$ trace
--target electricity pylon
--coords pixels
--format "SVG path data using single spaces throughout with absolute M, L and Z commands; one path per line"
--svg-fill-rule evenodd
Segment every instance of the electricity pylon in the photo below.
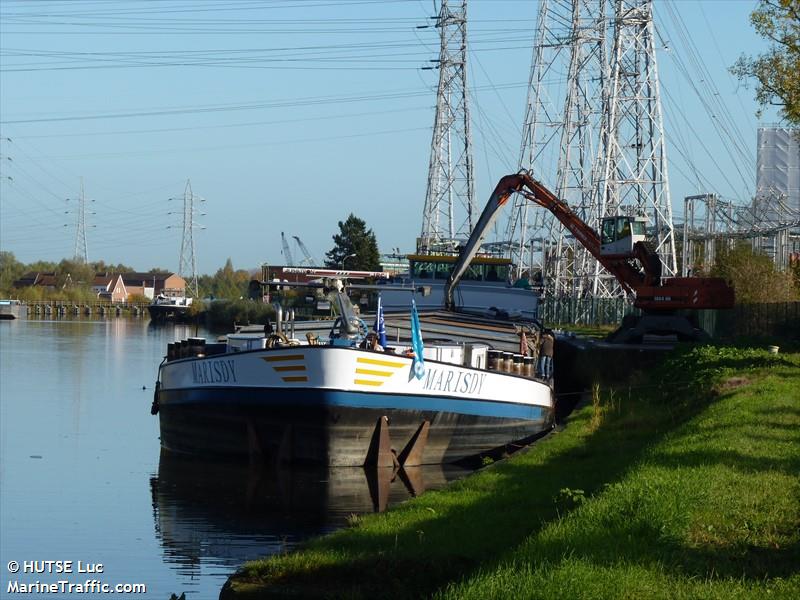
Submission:
M 651 234 L 666 276 L 676 274 L 674 239 L 652 21 L 652 0 L 542 0 L 538 18 L 520 165 L 546 184 L 594 229 L 598 229 L 603 217 L 619 214 L 634 214 L 647 217 Z M 544 211 L 518 199 L 507 230 L 507 240 L 513 240 L 514 260 L 523 268 L 540 269 L 548 292 L 555 295 L 613 297 L 623 293 L 615 279 Z
M 662 275 L 673 276 L 677 271 L 672 209 L 669 189 L 665 140 L 654 38 L 652 0 L 614 0 L 614 42 L 601 137 L 603 151 L 596 176 L 597 190 L 596 209 L 601 216 L 620 214 L 634 214 L 648 218 L 648 232 L 662 263 Z M 615 279 L 598 277 L 595 281 L 595 294 L 607 296 L 621 293 Z
M 597 215 L 592 202 L 595 192 L 592 173 L 599 150 L 599 135 L 607 68 L 606 35 L 606 0 L 543 0 L 540 5 L 531 68 L 519 168 L 528 170 L 570 205 L 579 216 L 592 227 L 596 227 Z M 550 294 L 582 295 L 594 261 L 587 251 L 566 235 L 562 227 L 549 212 L 533 205 L 522 197 L 516 197 L 506 232 L 506 239 L 511 241 L 512 256 L 519 273 L 540 269 Z
M 466 34 L 467 2 L 462 0 L 459 8 L 451 8 L 447 0 L 442 0 L 436 23 L 440 36 L 440 51 L 438 61 L 439 77 L 435 120 L 432 138 L 426 195 L 421 236 L 417 243 L 417 251 L 422 253 L 440 250 L 455 250 L 459 240 L 468 239 L 477 216 L 475 207 L 470 118 L 467 93 L 467 38 Z
M 196 226 L 194 221 L 196 210 L 194 205 L 195 199 L 201 202 L 205 200 L 195 196 L 192 192 L 191 184 L 189 179 L 187 179 L 183 200 L 183 228 L 179 266 L 179 275 L 187 281 L 187 295 L 195 297 L 198 295 L 198 282 L 196 268 L 196 263 L 195 248 L 193 238 L 193 231 Z
M 80 195 L 78 199 L 78 206 L 76 220 L 76 232 L 73 256 L 76 261 L 88 264 L 88 254 L 86 230 L 86 200 L 84 190 L 84 185 L 83 176 L 80 179 Z

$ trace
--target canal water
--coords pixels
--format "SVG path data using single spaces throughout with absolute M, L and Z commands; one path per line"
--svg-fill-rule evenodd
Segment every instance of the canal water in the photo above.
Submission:
M 146 319 L 110 318 L 102 321 L 25 319 L 0 323 L 0 597 L 70 597 L 66 594 L 9 593 L 9 585 L 86 585 L 89 579 L 104 584 L 145 584 L 146 594 L 122 594 L 127 597 L 168 599 L 172 593 L 190 598 L 216 598 L 227 577 L 245 561 L 288 549 L 309 536 L 344 526 L 350 514 L 376 511 L 464 474 L 435 468 L 403 478 L 369 480 L 362 469 L 303 470 L 207 462 L 160 453 L 158 419 L 150 415 L 155 377 L 167 343 L 208 332 L 181 325 L 154 326 Z M 77 595 L 88 598 L 109 596 L 91 591 Z M 49 565 L 41 561 L 72 561 L 72 565 Z

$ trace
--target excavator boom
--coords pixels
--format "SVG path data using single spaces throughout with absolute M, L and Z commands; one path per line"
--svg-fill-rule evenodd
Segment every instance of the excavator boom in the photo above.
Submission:
M 661 264 L 656 254 L 643 242 L 636 242 L 631 254 L 603 254 L 601 242 L 597 232 L 588 225 L 548 189 L 525 172 L 505 176 L 499 181 L 451 273 L 444 289 L 445 308 L 454 309 L 454 289 L 478 251 L 485 235 L 496 218 L 499 210 L 513 193 L 519 193 L 529 200 L 551 212 L 572 234 L 579 243 L 585 248 L 615 277 L 626 292 L 636 294 L 635 306 L 647 311 L 669 311 L 681 309 L 731 308 L 734 301 L 733 291 L 722 278 L 661 278 Z

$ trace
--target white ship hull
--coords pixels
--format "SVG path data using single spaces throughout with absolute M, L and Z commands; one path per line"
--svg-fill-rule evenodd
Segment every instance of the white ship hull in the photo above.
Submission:
M 421 455 L 421 465 L 453 462 L 535 436 L 550 427 L 553 417 L 552 389 L 547 382 L 522 376 L 426 360 L 426 373 L 420 380 L 413 376 L 411 357 L 338 346 L 298 346 L 285 348 L 225 353 L 167 361 L 160 368 L 159 412 L 162 445 L 169 450 L 194 454 L 245 455 L 256 453 L 289 462 L 308 462 L 339 466 L 364 465 L 375 442 L 381 420 L 387 424 L 393 450 L 399 455 L 427 421 L 427 442 Z

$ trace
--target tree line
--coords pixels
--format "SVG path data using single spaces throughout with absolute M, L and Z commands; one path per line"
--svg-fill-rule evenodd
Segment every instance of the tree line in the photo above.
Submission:
M 0 296 L 27 300 L 38 300 L 45 299 L 79 301 L 89 301 L 97 298 L 91 288 L 96 274 L 107 273 L 112 274 L 137 272 L 134 268 L 124 264 L 107 263 L 103 260 L 88 262 L 65 258 L 58 262 L 46 261 L 37 261 L 27 264 L 17 260 L 12 251 L 0 251 Z M 365 270 L 376 271 L 380 269 L 380 256 L 375 235 L 362 219 L 350 214 L 346 220 L 338 222 L 339 232 L 333 236 L 334 247 L 326 254 L 325 267 L 339 269 L 343 265 L 349 270 Z M 251 281 L 260 277 L 260 269 L 236 269 L 229 257 L 215 273 L 198 276 L 198 295 L 202 298 L 231 299 L 248 298 L 251 294 Z M 26 288 L 14 288 L 13 283 L 28 272 L 55 273 L 55 290 L 47 290 L 40 287 Z M 167 274 L 173 272 L 158 266 L 145 271 L 149 275 Z M 145 301 L 143 297 L 132 300 Z

